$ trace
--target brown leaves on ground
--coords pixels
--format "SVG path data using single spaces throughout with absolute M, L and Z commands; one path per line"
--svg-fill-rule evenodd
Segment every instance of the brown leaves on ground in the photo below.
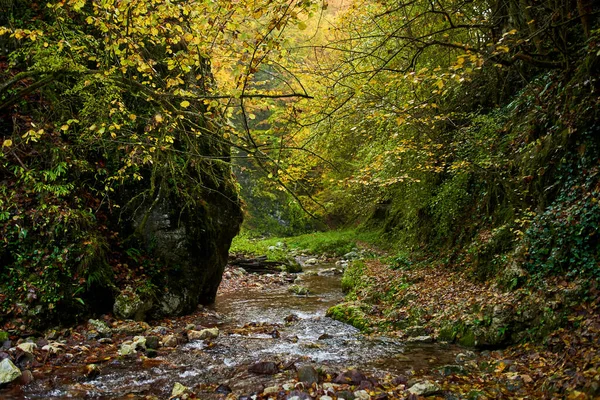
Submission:
M 422 371 L 439 382 L 445 390 L 475 398 L 552 398 L 583 399 L 600 398 L 600 297 L 596 284 L 588 282 L 568 283 L 555 279 L 542 282 L 543 291 L 525 288 L 507 293 L 491 282 L 477 283 L 467 277 L 466 273 L 439 267 L 423 267 L 405 270 L 393 270 L 378 260 L 366 261 L 365 278 L 367 284 L 356 292 L 357 299 L 370 304 L 375 312 L 371 314 L 371 322 L 377 331 L 389 330 L 389 334 L 406 337 L 414 326 L 423 326 L 420 331 L 435 335 L 439 332 L 440 327 L 460 323 L 472 324 L 484 320 L 489 312 L 524 313 L 537 309 L 544 309 L 557 320 L 555 325 L 563 328 L 552 330 L 538 343 L 531 343 L 532 338 L 541 336 L 535 329 L 543 329 L 544 325 L 530 327 L 521 344 L 509 346 L 500 351 L 483 351 L 476 360 L 466 362 L 465 373 L 439 377 L 433 371 Z

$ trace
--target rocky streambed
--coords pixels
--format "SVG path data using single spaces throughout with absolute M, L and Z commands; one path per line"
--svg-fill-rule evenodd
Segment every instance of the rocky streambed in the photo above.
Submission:
M 5 399 L 124 398 L 294 398 L 301 399 L 318 398 L 325 400 L 336 398 L 395 398 L 442 393 L 434 380 L 421 377 L 424 371 L 438 370 L 439 375 L 457 369 L 475 355 L 452 345 L 420 343 L 407 344 L 395 338 L 362 335 L 355 327 L 325 317 L 327 309 L 343 299 L 340 284 L 341 271 L 333 263 L 313 262 L 299 274 L 254 275 L 229 267 L 214 307 L 200 309 L 191 316 L 148 323 L 129 321 L 114 321 L 109 316 L 69 330 L 47 332 L 44 337 L 5 341 L 0 356 L 18 367 L 21 376 L 0 390 L 0 397 Z

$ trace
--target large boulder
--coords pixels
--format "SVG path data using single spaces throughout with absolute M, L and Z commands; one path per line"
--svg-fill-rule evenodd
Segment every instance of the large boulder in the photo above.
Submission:
M 217 171 L 222 184 L 211 190 L 199 187 L 187 189 L 187 193 L 182 196 L 182 187 L 164 181 L 162 188 L 156 190 L 153 201 L 146 201 L 136 206 L 135 211 L 131 218 L 136 235 L 147 252 L 164 264 L 164 273 L 154 285 L 158 290 L 152 293 L 153 302 L 148 314 L 154 317 L 185 314 L 194 311 L 199 304 L 209 304 L 214 301 L 228 257 L 228 252 L 232 239 L 238 232 L 242 219 L 242 213 L 229 167 L 224 167 Z M 140 314 L 145 314 L 145 307 L 141 307 L 131 318 L 140 318 Z M 192 181 L 183 186 L 199 185 Z

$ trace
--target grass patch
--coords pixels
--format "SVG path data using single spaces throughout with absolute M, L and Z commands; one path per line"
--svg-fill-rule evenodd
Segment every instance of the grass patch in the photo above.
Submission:
M 282 253 L 286 253 L 290 250 L 301 250 L 307 253 L 317 255 L 326 254 L 330 256 L 341 256 L 355 250 L 358 246 L 359 241 L 374 245 L 378 243 L 379 235 L 377 232 L 367 232 L 352 230 L 341 230 L 339 231 L 317 232 L 293 237 L 279 238 L 255 238 L 247 231 L 234 238 L 231 247 L 230 252 L 256 255 L 267 255 L 269 259 L 278 260 Z

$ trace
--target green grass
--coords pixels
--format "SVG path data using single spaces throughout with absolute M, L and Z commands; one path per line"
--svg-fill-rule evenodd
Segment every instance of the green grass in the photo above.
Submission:
M 267 255 L 271 258 L 270 253 L 279 252 L 283 251 L 279 249 L 269 251 L 269 247 L 276 246 L 279 242 L 284 243 L 290 249 L 302 250 L 310 254 L 318 255 L 325 254 L 332 256 L 341 256 L 352 251 L 357 247 L 357 242 L 365 242 L 369 244 L 377 244 L 379 237 L 378 232 L 368 232 L 352 230 L 340 230 L 336 231 L 319 232 L 284 238 L 270 238 L 262 239 L 252 238 L 248 232 L 243 233 L 234 238 L 230 251 L 233 253 L 239 253 L 259 255 Z

